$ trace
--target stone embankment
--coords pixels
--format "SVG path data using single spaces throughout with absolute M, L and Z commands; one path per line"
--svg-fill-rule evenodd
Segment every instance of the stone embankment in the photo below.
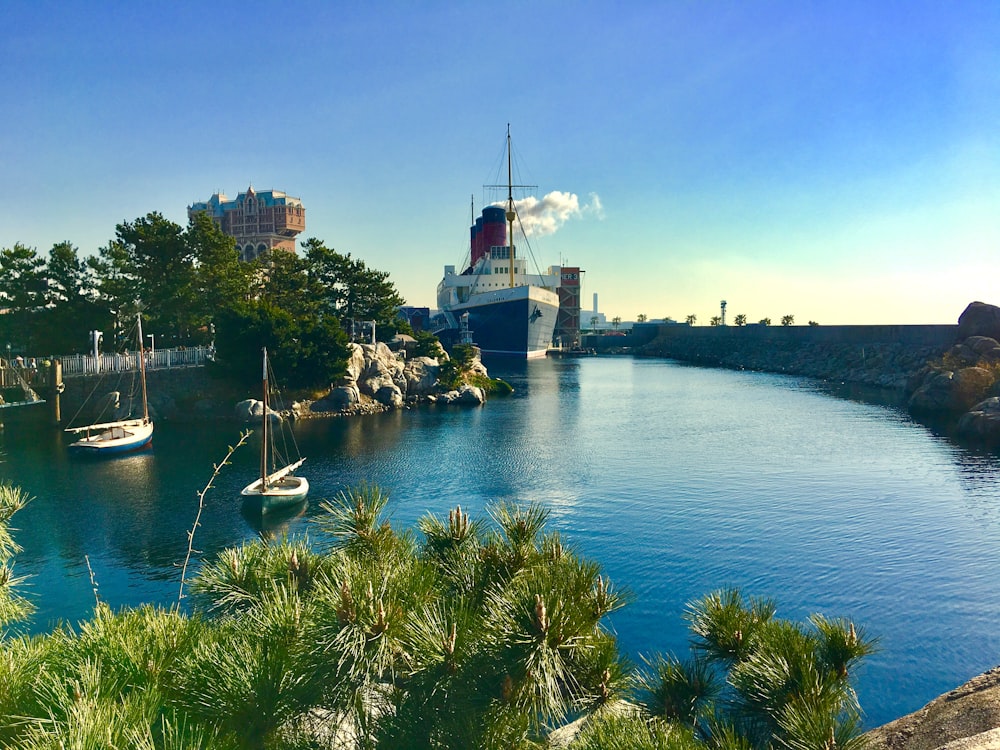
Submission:
M 956 689 L 932 701 L 920 710 L 873 730 L 867 734 L 869 750 L 1000 750 L 1000 666 L 973 679 Z
M 955 339 L 957 326 L 850 326 L 776 327 L 755 325 L 740 327 L 696 327 L 675 325 L 661 327 L 656 337 L 635 351 L 641 356 L 661 356 L 709 366 L 782 373 L 838 382 L 854 383 L 903 390 L 910 376 L 932 359 L 940 356 Z
M 661 356 L 710 366 L 783 373 L 830 381 L 896 389 L 913 415 L 954 421 L 956 435 L 988 442 L 1000 442 L 1000 307 L 973 301 L 962 314 L 957 325 L 916 326 L 702 327 L 667 325 L 657 327 L 655 337 L 633 350 L 641 356 Z

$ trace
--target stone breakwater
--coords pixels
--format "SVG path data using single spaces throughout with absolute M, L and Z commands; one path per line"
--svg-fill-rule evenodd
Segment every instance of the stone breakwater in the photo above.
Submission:
M 636 355 L 664 357 L 710 366 L 781 373 L 827 380 L 903 390 L 909 378 L 933 359 L 940 356 L 955 341 L 958 326 L 952 325 L 928 326 L 795 326 L 695 327 L 676 325 L 659 326 L 646 343 L 636 346 L 633 351 Z

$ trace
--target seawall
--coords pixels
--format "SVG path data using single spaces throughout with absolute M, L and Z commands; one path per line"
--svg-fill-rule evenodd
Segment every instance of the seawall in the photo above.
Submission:
M 241 399 L 260 396 L 214 377 L 205 365 L 148 371 L 147 384 L 149 407 L 153 418 L 177 421 L 211 418 L 232 418 L 234 405 Z M 98 412 L 106 401 L 106 394 L 118 391 L 122 407 L 127 407 L 130 392 L 139 398 L 139 383 L 133 372 L 111 373 L 101 376 L 70 377 L 64 380 L 65 389 L 59 397 L 62 422 L 80 422 L 75 416 L 83 407 L 82 419 L 100 418 Z M 141 406 L 136 406 L 132 413 L 141 413 Z M 103 419 L 111 418 L 106 413 Z
M 841 382 L 856 383 L 886 388 L 904 389 L 908 377 L 919 370 L 928 360 L 938 357 L 957 340 L 958 325 L 786 326 L 703 326 L 642 324 L 635 326 L 627 336 L 585 336 L 584 345 L 600 351 L 617 350 L 628 351 L 638 356 L 665 357 L 709 366 L 783 373 Z

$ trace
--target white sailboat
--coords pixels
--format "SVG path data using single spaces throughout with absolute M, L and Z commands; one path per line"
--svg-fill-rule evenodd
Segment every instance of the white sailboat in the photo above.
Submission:
M 69 449 L 75 452 L 95 454 L 116 454 L 142 449 L 151 443 L 154 427 L 153 422 L 149 416 L 147 397 L 145 358 L 141 321 L 141 314 L 137 314 L 137 327 L 139 347 L 138 352 L 138 364 L 140 376 L 143 414 L 141 418 L 135 418 L 68 428 L 64 431 L 73 434 L 83 434 L 83 436 L 70 444 Z
M 305 477 L 295 476 L 294 472 L 304 463 L 305 457 L 283 466 L 277 465 L 286 461 L 278 452 L 269 411 L 270 395 L 268 371 L 269 367 L 266 347 L 263 351 L 263 410 L 260 467 L 260 476 L 242 490 L 242 496 L 248 500 L 259 501 L 262 512 L 293 505 L 305 499 L 309 490 L 309 483 Z

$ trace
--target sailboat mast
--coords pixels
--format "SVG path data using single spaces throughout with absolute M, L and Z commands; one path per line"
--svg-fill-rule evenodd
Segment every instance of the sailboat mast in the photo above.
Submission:
M 512 289 L 515 284 L 515 263 L 514 230 L 513 226 L 516 215 L 512 194 L 511 140 L 510 133 L 510 126 L 508 122 L 507 133 L 508 179 L 508 204 L 506 213 L 506 217 L 508 224 L 508 231 L 509 259 L 510 263 L 509 270 L 509 285 Z
M 143 422 L 148 424 L 149 418 L 147 398 L 146 373 L 142 327 L 141 324 L 141 312 L 137 314 L 137 328 L 139 344 L 139 353 L 140 375 L 143 410 Z
M 262 440 L 261 459 L 261 492 L 267 491 L 267 452 L 269 441 L 268 429 L 269 425 L 268 371 L 266 346 L 263 349 L 263 371 L 262 378 L 263 400 Z

